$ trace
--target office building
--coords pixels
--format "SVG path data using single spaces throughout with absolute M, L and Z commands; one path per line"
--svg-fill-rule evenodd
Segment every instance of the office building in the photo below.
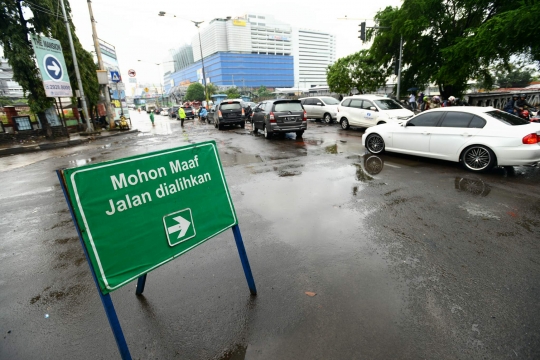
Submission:
M 292 33 L 293 54 L 294 60 L 295 87 L 308 88 L 315 86 L 327 86 L 326 73 L 327 67 L 336 61 L 336 40 L 334 35 L 323 32 L 312 30 L 293 28 Z

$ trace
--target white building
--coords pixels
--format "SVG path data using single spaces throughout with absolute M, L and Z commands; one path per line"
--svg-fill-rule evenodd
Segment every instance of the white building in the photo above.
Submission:
M 294 62 L 295 86 L 301 88 L 307 88 L 315 86 L 323 86 L 327 85 L 326 78 L 326 71 L 327 67 L 336 61 L 336 40 L 334 35 L 319 31 L 293 28 L 292 33 L 292 38 Z
M 334 35 L 316 30 L 312 30 L 292 28 L 290 25 L 277 20 L 271 15 L 249 13 L 239 17 L 216 18 L 200 30 L 200 35 L 202 43 L 202 52 L 204 58 L 219 52 L 227 52 L 280 55 L 292 55 L 294 59 L 294 83 L 297 88 L 306 88 L 326 85 L 326 68 L 336 61 L 336 40 Z M 197 33 L 192 39 L 193 60 L 196 62 L 200 60 L 200 49 L 199 36 Z

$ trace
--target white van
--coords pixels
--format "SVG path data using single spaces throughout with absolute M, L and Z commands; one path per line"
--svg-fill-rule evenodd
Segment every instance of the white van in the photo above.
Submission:
M 365 128 L 389 122 L 400 122 L 408 119 L 414 115 L 413 112 L 405 108 L 395 100 L 377 95 L 354 95 L 356 96 L 345 97 L 337 108 L 337 115 L 338 121 L 344 130 L 349 129 L 350 126 L 361 127 Z

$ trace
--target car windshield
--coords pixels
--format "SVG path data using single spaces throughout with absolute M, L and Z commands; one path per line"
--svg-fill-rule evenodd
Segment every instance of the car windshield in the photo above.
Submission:
M 340 102 L 334 98 L 330 97 L 321 97 L 320 99 L 327 105 L 338 105 Z
M 392 99 L 386 99 L 382 100 L 376 100 L 374 101 L 378 107 L 382 110 L 390 110 L 401 109 L 403 108 L 399 103 Z
M 274 111 L 278 112 L 289 111 L 304 111 L 300 102 L 280 102 L 275 104 L 275 108 Z
M 241 109 L 241 104 L 239 103 L 222 103 L 220 108 L 222 109 L 220 110 L 234 110 Z
M 486 112 L 485 114 L 502 122 L 509 126 L 522 125 L 529 124 L 530 122 L 526 120 L 505 112 L 498 110 L 494 110 L 492 111 Z

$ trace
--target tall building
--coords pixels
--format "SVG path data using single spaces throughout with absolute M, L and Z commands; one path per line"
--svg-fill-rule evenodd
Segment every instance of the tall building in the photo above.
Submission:
M 195 81 L 202 82 L 201 47 L 206 73 L 207 81 L 219 86 L 256 87 L 263 85 L 273 88 L 311 87 L 318 85 L 326 85 L 326 68 L 335 61 L 336 44 L 334 35 L 314 30 L 293 29 L 289 24 L 276 20 L 273 16 L 249 13 L 238 17 L 216 18 L 200 29 L 200 42 L 198 33 L 192 39 L 193 64 L 179 67 L 179 62 L 175 63 L 175 73 L 164 73 L 164 82 L 167 87 L 186 86 Z
M 316 86 L 323 86 L 327 85 L 326 76 L 326 71 L 327 67 L 336 61 L 336 40 L 334 35 L 319 31 L 303 29 L 293 28 L 292 34 L 293 52 L 294 61 L 295 87 L 305 88 Z

